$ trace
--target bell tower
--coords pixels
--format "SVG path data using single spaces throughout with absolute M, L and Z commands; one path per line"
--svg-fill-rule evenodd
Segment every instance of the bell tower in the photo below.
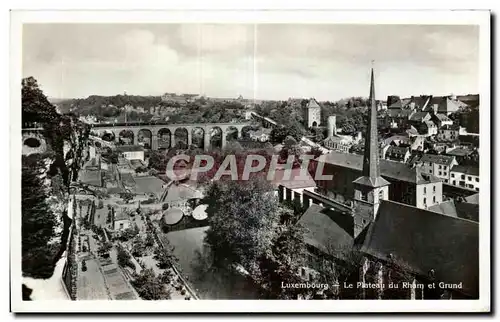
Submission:
M 370 222 L 372 222 L 376 217 L 381 200 L 388 200 L 389 182 L 380 176 L 380 167 L 378 143 L 377 114 L 377 108 L 375 96 L 374 72 L 372 67 L 371 71 L 370 100 L 368 123 L 365 135 L 365 145 L 363 163 L 362 176 L 353 181 L 354 189 L 354 232 L 356 237 Z

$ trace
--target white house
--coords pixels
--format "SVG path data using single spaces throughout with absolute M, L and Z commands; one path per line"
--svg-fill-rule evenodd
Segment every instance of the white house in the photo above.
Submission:
M 116 214 L 113 220 L 113 228 L 115 231 L 118 230 L 123 230 L 129 228 L 131 225 L 130 217 L 129 214 L 125 211 L 123 211 Z
M 126 145 L 122 146 L 117 146 L 116 151 L 121 154 L 121 156 L 128 160 L 139 160 L 144 161 L 144 149 L 142 146 L 136 145 Z
M 479 167 L 470 166 L 456 165 L 452 167 L 450 177 L 450 184 L 457 186 L 472 189 L 479 191 L 480 182 L 479 179 Z
M 445 183 L 449 183 L 450 177 L 450 172 L 452 167 L 458 165 L 455 157 L 453 156 L 440 155 L 428 154 L 423 154 L 417 164 L 421 165 L 421 169 L 423 173 L 431 174 L 436 177 L 440 179 L 444 180 Z

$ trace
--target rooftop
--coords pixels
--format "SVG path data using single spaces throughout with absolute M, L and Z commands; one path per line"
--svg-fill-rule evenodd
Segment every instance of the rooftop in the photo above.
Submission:
M 410 120 L 413 121 L 421 121 L 430 114 L 427 112 L 416 112 L 410 116 Z
M 467 156 L 473 153 L 473 151 L 469 149 L 457 147 L 458 148 L 455 148 L 446 152 L 446 154 L 454 156 Z
M 393 161 L 382 159 L 380 159 L 380 172 L 383 177 L 419 184 L 427 182 L 428 183 L 440 180 L 432 176 L 428 176 L 428 180 L 426 180 L 417 168 L 412 168 L 405 164 L 400 162 Z M 317 158 L 316 161 L 353 169 L 361 172 L 362 168 L 363 156 L 361 155 L 333 151 L 328 154 L 323 155 Z
M 434 270 L 436 279 L 448 283 L 462 283 L 463 287 L 460 291 L 472 297 L 477 297 L 479 293 L 479 227 L 477 222 L 443 215 L 438 213 L 390 201 L 384 200 L 381 204 L 376 219 L 368 227 L 365 238 L 360 245 L 360 251 L 388 262 L 390 254 L 409 266 L 415 273 L 427 276 L 430 270 Z
M 423 155 L 422 155 L 419 161 L 420 162 L 435 163 L 444 165 L 451 166 L 451 165 L 455 159 L 455 157 L 453 156 L 440 155 L 430 154 L 425 154 Z
M 144 149 L 142 146 L 138 145 L 120 145 L 116 147 L 116 151 L 120 153 L 129 152 L 133 152 L 144 151 Z
M 197 190 L 190 187 L 184 184 L 177 184 L 173 183 L 168 187 L 168 191 L 166 196 L 164 202 L 172 202 L 184 200 L 196 199 L 200 199 L 204 196 Z
M 291 170 L 289 175 L 285 169 L 278 169 L 275 171 L 273 183 L 274 186 L 282 185 L 287 188 L 291 189 L 310 188 L 317 187 L 316 183 L 307 170 L 308 169 L 304 169 L 304 174 L 302 177 L 301 173 L 303 169 L 301 168 L 297 168 Z
M 479 167 L 462 165 L 456 165 L 450 170 L 453 172 L 457 172 L 469 175 L 479 176 Z
M 328 208 L 322 207 L 316 204 L 312 204 L 301 217 L 297 222 L 307 229 L 305 236 L 305 240 L 307 244 L 316 248 L 328 254 L 334 254 L 339 255 L 343 251 L 351 249 L 354 241 L 353 234 L 353 223 L 352 216 L 344 215 Z

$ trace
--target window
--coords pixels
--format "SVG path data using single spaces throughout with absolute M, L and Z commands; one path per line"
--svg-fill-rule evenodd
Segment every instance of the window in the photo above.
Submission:
M 426 205 L 426 198 L 423 198 L 423 204 Z
M 443 166 L 443 170 L 447 170 L 447 166 Z
M 432 174 L 433 172 L 433 170 L 428 171 Z
M 472 177 L 470 176 L 468 176 L 468 180 L 471 181 L 472 181 Z
M 476 182 L 479 182 L 479 178 L 477 176 L 475 179 Z
M 443 167 L 440 165 L 439 164 L 438 169 L 441 169 Z
M 433 186 L 433 192 L 436 192 L 436 186 Z
M 442 173 L 443 172 L 439 171 L 439 175 L 442 175 Z
M 360 192 L 360 196 L 361 200 L 366 201 L 367 201 L 367 194 L 366 194 L 362 192 Z
M 379 200 L 383 200 L 384 198 L 384 192 L 385 191 L 381 190 L 379 192 Z
M 123 229 L 124 225 L 123 223 L 120 223 L 119 226 L 120 229 Z
M 447 176 L 447 172 L 443 172 L 443 175 L 446 176 Z
M 366 224 L 366 220 L 364 219 L 362 219 L 362 223 L 365 224 Z
M 448 183 L 448 179 L 443 180 L 446 182 L 444 183 Z
M 426 194 L 426 187 L 424 187 L 424 194 Z
M 461 175 L 461 179 L 464 180 L 465 180 L 465 175 Z
M 479 188 L 475 188 L 476 191 L 479 191 Z
M 436 203 L 436 198 L 437 197 L 433 196 L 433 203 Z
M 455 177 L 454 173 L 451 173 L 451 177 L 454 178 Z

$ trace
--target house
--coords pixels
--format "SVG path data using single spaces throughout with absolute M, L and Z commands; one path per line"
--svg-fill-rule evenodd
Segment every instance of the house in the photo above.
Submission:
M 280 201 L 287 200 L 291 200 L 296 199 L 302 201 L 303 197 L 303 193 L 305 190 L 313 192 L 316 190 L 317 184 L 306 169 L 298 168 L 288 170 L 282 169 L 276 169 L 273 179 L 272 184 L 277 188 L 281 186 L 282 188 L 276 191 Z
M 331 150 L 343 152 L 348 153 L 354 143 L 352 137 L 339 135 L 335 135 L 327 138 L 323 141 L 323 145 L 327 148 Z
M 479 168 L 474 166 L 455 165 L 451 168 L 450 179 L 450 184 L 457 186 L 475 190 L 479 191 L 480 184 L 479 177 Z
M 421 166 L 422 173 L 426 173 L 431 174 L 442 180 L 446 183 L 448 183 L 450 179 L 450 172 L 452 167 L 458 164 L 454 156 L 439 155 L 431 154 L 423 154 L 417 162 L 417 166 Z
M 386 159 L 394 161 L 406 163 L 409 159 L 411 155 L 409 146 L 408 147 L 389 146 L 385 154 L 385 159 Z
M 256 131 L 250 131 L 248 132 L 250 139 L 251 139 L 255 141 L 265 142 L 269 141 L 271 130 L 272 129 L 266 128 L 262 128 Z
M 195 203 L 199 200 L 203 198 L 203 196 L 201 192 L 188 186 L 189 185 L 173 182 L 166 187 L 165 191 L 160 199 L 163 202 L 167 205 L 167 208 L 177 208 L 181 209 L 183 213 L 187 214 L 191 213 L 193 207 L 188 203 L 193 200 Z
M 425 111 L 432 111 L 436 114 L 442 114 L 449 115 L 460 110 L 460 109 L 465 107 L 464 103 L 457 100 L 453 97 L 441 97 L 437 96 L 432 98 Z
M 477 154 L 477 151 L 469 147 L 451 147 L 453 148 L 446 149 L 445 154 L 447 155 L 454 156 L 459 164 L 461 164 L 473 158 L 474 154 Z
M 409 118 L 413 111 L 409 110 L 397 109 L 388 109 L 386 112 L 385 117 L 385 121 L 386 127 L 394 128 L 405 129 L 408 127 L 409 122 Z
M 444 114 L 439 113 L 437 114 L 432 114 L 432 121 L 440 128 L 446 125 L 453 125 L 453 121 L 447 116 Z
M 114 215 L 113 222 L 113 228 L 115 231 L 118 230 L 123 230 L 127 229 L 131 226 L 131 222 L 129 213 L 124 210 Z
M 458 140 L 460 134 L 461 128 L 463 132 L 463 128 L 461 127 L 457 124 L 454 124 L 450 125 L 445 125 L 441 127 L 438 131 L 436 138 L 441 141 L 453 141 Z
M 426 112 L 415 112 L 410 115 L 409 120 L 410 123 L 418 127 L 421 123 L 427 121 L 431 120 L 432 117 L 430 113 Z
M 421 128 L 421 132 L 419 133 L 425 134 L 428 136 L 432 136 L 437 134 L 438 132 L 438 128 L 436 124 L 432 121 L 428 120 L 430 121 L 424 121 L 421 125 L 420 130 Z
M 139 160 L 144 161 L 144 149 L 142 146 L 138 145 L 124 145 L 122 146 L 118 146 L 116 147 L 116 151 L 124 158 L 128 160 Z

